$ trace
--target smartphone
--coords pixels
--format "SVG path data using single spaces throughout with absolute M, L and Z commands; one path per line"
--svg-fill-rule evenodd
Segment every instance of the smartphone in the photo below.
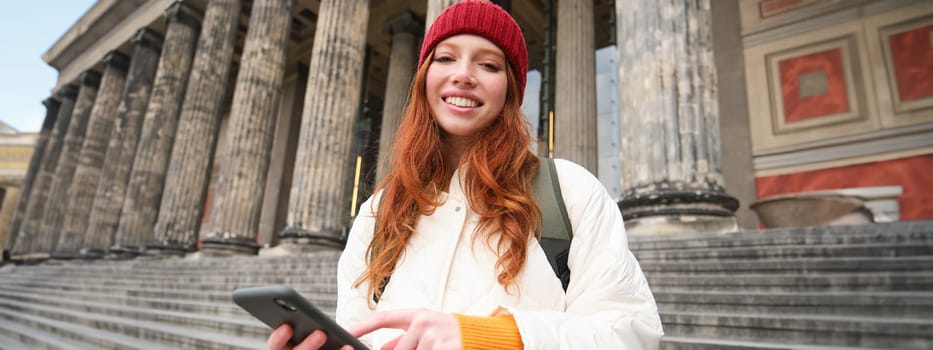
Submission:
M 274 329 L 283 324 L 290 324 L 294 331 L 291 341 L 292 345 L 297 345 L 315 330 L 322 329 L 327 335 L 327 341 L 321 349 L 328 350 L 338 350 L 344 345 L 350 345 L 356 350 L 367 350 L 369 349 L 328 316 L 315 307 L 307 300 L 290 287 L 277 285 L 250 287 L 236 289 L 233 294 L 233 299 L 236 304 L 267 325 Z

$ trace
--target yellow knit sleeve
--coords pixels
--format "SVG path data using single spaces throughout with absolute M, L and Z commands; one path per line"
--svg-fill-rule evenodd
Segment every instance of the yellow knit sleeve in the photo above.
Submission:
M 491 316 L 487 317 L 471 316 L 454 313 L 453 315 L 457 320 L 460 327 L 462 347 L 463 350 L 478 350 L 482 349 L 493 350 L 506 350 L 523 349 L 523 344 L 519 331 L 514 319 L 512 315 Z

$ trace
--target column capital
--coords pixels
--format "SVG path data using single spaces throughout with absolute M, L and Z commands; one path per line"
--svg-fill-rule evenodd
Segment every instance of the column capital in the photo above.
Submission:
M 118 69 L 122 71 L 126 71 L 128 69 L 130 60 L 128 56 L 124 54 L 117 51 L 111 51 L 106 54 L 102 61 L 107 65 L 111 66 Z
M 384 33 L 392 35 L 399 33 L 410 33 L 418 36 L 422 35 L 423 29 L 422 25 L 423 21 L 419 21 L 410 11 L 403 11 L 388 18 L 385 22 L 384 29 Z
M 81 73 L 79 77 L 79 81 L 82 86 L 88 86 L 99 87 L 101 79 L 101 75 L 99 72 L 92 70 L 88 70 L 82 73 Z
M 42 101 L 42 104 L 47 108 L 51 107 L 51 106 L 56 104 L 60 104 L 60 101 L 54 96 L 50 96 Z
M 76 98 L 78 93 L 78 88 L 74 83 L 69 83 L 56 92 L 56 96 L 57 95 L 64 99 L 72 99 L 72 100 Z
M 201 28 L 202 13 L 184 1 L 179 0 L 175 2 L 167 8 L 165 15 L 166 21 L 176 21 L 195 28 Z
M 140 45 L 152 48 L 156 50 L 161 50 L 163 40 L 163 36 L 156 32 L 148 28 L 142 28 L 137 31 L 134 35 L 132 41 L 133 45 Z

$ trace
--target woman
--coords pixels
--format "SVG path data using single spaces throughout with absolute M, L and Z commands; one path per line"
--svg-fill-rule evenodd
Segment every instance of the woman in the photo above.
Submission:
M 662 331 L 654 299 L 638 264 L 628 249 L 621 214 L 601 183 L 583 168 L 566 160 L 554 161 L 574 235 L 568 260 L 572 278 L 565 292 L 534 235 L 540 231 L 541 214 L 532 196 L 532 179 L 539 167 L 538 158 L 530 151 L 531 139 L 520 111 L 527 69 L 527 50 L 520 29 L 509 14 L 491 2 L 467 0 L 450 6 L 439 16 L 425 36 L 407 110 L 398 131 L 392 168 L 375 195 L 363 204 L 338 265 L 337 321 L 370 345 L 392 349 L 632 349 L 657 348 Z M 292 329 L 282 325 L 268 339 L 271 349 L 285 348 Z M 326 336 L 318 330 L 294 349 L 316 349 L 324 343 Z

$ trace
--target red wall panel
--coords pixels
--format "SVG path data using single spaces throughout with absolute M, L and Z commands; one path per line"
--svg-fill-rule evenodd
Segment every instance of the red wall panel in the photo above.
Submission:
M 788 174 L 760 177 L 756 178 L 757 194 L 758 198 L 781 194 L 785 194 L 809 191 L 861 187 L 899 185 L 903 187 L 903 193 L 899 200 L 901 220 L 933 219 L 933 154 L 884 161 Z

